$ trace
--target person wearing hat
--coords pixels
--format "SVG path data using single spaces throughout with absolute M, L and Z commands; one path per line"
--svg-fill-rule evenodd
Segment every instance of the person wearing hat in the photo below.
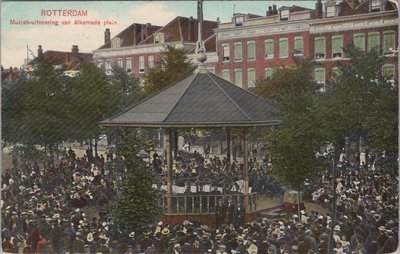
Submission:
M 238 228 L 244 225 L 245 221 L 245 217 L 246 213 L 244 206 L 240 204 L 238 204 L 236 210 L 235 208 L 234 219 L 234 224 L 236 228 Z
M 201 237 L 200 245 L 200 249 L 202 252 L 203 253 L 208 251 L 208 249 L 212 249 L 212 243 L 208 234 L 206 233 L 204 233 Z
M 258 252 L 258 248 L 254 243 L 250 243 L 250 247 L 249 245 L 247 252 L 249 253 L 247 254 L 257 254 Z
M 220 200 L 219 200 L 217 204 L 215 209 L 216 223 L 216 228 L 219 228 L 225 221 L 227 210 L 227 208 L 222 199 Z
M 62 249 L 62 239 L 63 235 L 62 230 L 59 225 L 58 220 L 55 220 L 53 224 L 53 227 L 51 231 L 51 235 L 50 242 L 54 253 Z
M 231 198 L 228 200 L 228 204 L 226 208 L 226 221 L 225 221 L 227 225 L 233 224 L 234 223 L 234 219 L 235 207 Z

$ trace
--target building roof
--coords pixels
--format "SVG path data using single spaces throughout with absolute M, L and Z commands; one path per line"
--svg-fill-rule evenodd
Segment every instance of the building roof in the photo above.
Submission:
M 193 74 L 159 92 L 127 110 L 111 118 L 101 122 L 102 125 L 107 126 L 146 127 L 235 127 L 276 125 L 281 123 L 278 117 L 278 112 L 270 101 L 265 100 L 211 73 L 210 72 Z
M 198 24 L 197 19 L 178 16 L 167 24 L 155 32 L 146 39 L 140 43 L 140 45 L 149 44 L 154 44 L 154 36 L 158 33 L 164 33 L 164 43 L 180 41 L 184 43 L 196 43 L 198 36 Z M 203 20 L 202 29 L 202 39 L 208 38 L 214 34 L 213 29 L 217 28 L 218 22 Z
M 32 60 L 29 64 L 33 64 L 41 60 L 45 61 L 47 63 L 54 65 L 58 65 L 62 66 L 65 70 L 78 70 L 80 66 L 81 63 L 89 63 L 92 61 L 93 55 L 94 54 L 88 53 L 71 52 L 61 51 L 47 50 L 40 56 Z
M 291 13 L 305 11 L 312 11 L 313 9 L 308 8 L 300 6 L 294 5 L 290 6 L 283 6 L 278 9 L 281 10 L 286 10 L 288 9 Z
M 337 4 L 338 8 L 339 6 L 338 16 L 345 16 L 356 15 L 365 13 L 369 13 L 369 1 L 349 0 L 344 0 Z M 383 7 L 384 10 L 387 11 L 393 10 L 397 10 L 397 9 L 396 5 L 392 2 L 390 1 L 386 1 Z
M 112 39 L 116 38 L 120 38 L 121 39 L 121 43 L 120 47 L 125 47 L 134 46 L 138 44 L 148 37 L 150 35 L 161 28 L 162 28 L 162 26 L 147 24 L 133 23 L 100 47 L 97 49 L 104 49 L 111 48 L 111 43 Z
M 9 69 L 2 69 L 1 72 L 1 81 L 9 80 L 10 81 L 14 81 L 18 79 L 24 72 L 23 70 L 16 69 L 11 68 Z

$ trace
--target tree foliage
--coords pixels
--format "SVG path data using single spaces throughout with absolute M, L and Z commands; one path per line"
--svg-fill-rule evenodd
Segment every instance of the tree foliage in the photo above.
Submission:
M 392 78 L 386 78 L 382 75 L 381 70 L 385 60 L 375 51 L 365 53 L 353 48 L 346 48 L 345 51 L 350 59 L 350 64 L 342 63 L 339 74 L 330 84 L 330 88 L 327 93 L 320 101 L 319 107 L 322 113 L 321 122 L 321 128 L 325 130 L 326 140 L 336 141 L 352 135 L 357 135 L 371 141 L 372 147 L 376 152 L 380 152 L 385 151 L 390 153 L 397 154 L 398 118 L 398 86 Z
M 117 156 L 121 156 L 124 160 L 126 172 L 126 178 L 123 185 L 122 195 L 119 196 L 117 202 L 114 207 L 113 212 L 116 218 L 118 225 L 122 228 L 126 227 L 132 229 L 132 228 L 137 229 L 155 221 L 160 214 L 159 204 L 160 192 L 152 187 L 153 177 L 150 173 L 150 170 L 144 164 L 141 158 L 137 156 L 138 152 L 142 149 L 149 150 L 149 144 L 137 130 L 131 131 L 122 130 L 121 142 L 118 147 Z
M 284 67 L 284 66 L 274 69 L 273 75 L 268 78 L 262 78 L 256 81 L 255 93 L 260 96 L 268 99 L 272 99 L 277 102 L 285 96 L 288 95 L 295 96 L 300 94 L 304 92 L 315 91 L 317 87 L 311 76 L 313 64 L 312 62 L 305 59 L 299 59 L 301 58 L 295 60 L 296 64 L 293 66 Z
M 130 75 L 122 68 L 117 65 L 112 65 L 112 71 L 111 69 L 112 74 L 109 80 L 114 102 L 113 104 L 117 106 L 116 111 L 123 111 L 128 107 L 139 101 L 139 100 L 143 98 L 143 91 L 140 85 L 140 78 Z
M 71 120 L 69 128 L 73 130 L 74 138 L 81 140 L 91 139 L 100 134 L 100 128 L 98 122 L 110 116 L 114 111 L 117 106 L 117 102 L 113 98 L 113 94 L 111 88 L 104 71 L 91 64 L 83 64 L 80 71 L 71 81 L 71 86 L 68 90 L 70 106 L 70 114 Z
M 316 172 L 323 168 L 320 162 L 315 155 L 320 147 L 322 135 L 318 125 L 318 114 L 314 114 L 317 110 L 318 95 L 315 93 L 316 85 L 311 76 L 312 63 L 305 60 L 298 60 L 295 66 L 278 68 L 270 78 L 259 80 L 256 84 L 256 93 L 261 96 L 273 100 L 281 113 L 281 118 L 284 122 L 283 126 L 276 129 L 269 135 L 269 147 L 270 155 L 273 161 L 273 166 L 272 173 L 275 179 L 296 190 L 302 190 L 305 179 L 310 179 L 317 176 Z
M 145 74 L 144 81 L 144 89 L 147 94 L 151 94 L 156 92 L 180 80 L 189 75 L 193 72 L 195 68 L 187 57 L 187 51 L 183 48 L 178 48 L 171 45 L 167 45 L 160 55 L 160 59 L 150 71 Z
M 110 79 L 105 75 L 104 71 L 91 64 L 82 64 L 79 72 L 75 77 L 66 76 L 63 71 L 46 62 L 39 61 L 34 64 L 33 71 L 14 81 L 2 83 L 2 125 L 3 141 L 9 144 L 17 144 L 31 147 L 35 145 L 54 148 L 58 144 L 67 139 L 78 140 L 85 140 L 95 138 L 102 132 L 99 125 L 100 121 L 125 108 L 130 104 L 139 100 L 142 96 L 138 78 L 128 76 L 123 70 L 114 67 L 113 74 Z

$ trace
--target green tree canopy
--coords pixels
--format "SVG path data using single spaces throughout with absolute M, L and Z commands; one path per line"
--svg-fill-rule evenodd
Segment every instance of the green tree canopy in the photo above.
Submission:
M 398 88 L 397 81 L 389 77 L 384 77 L 381 72 L 385 59 L 374 51 L 365 53 L 353 48 L 346 48 L 345 51 L 350 59 L 350 63 L 342 63 L 339 69 L 340 71 L 336 78 L 330 84 L 330 88 L 320 101 L 321 123 L 321 128 L 325 130 L 326 140 L 335 141 L 342 140 L 347 136 L 357 135 L 365 138 L 371 141 L 372 146 L 375 151 L 380 152 L 384 151 L 397 154 L 398 118 Z
M 72 82 L 68 90 L 69 110 L 71 121 L 69 128 L 73 131 L 75 138 L 79 140 L 91 139 L 99 135 L 100 131 L 99 121 L 103 120 L 116 111 L 118 101 L 114 100 L 113 91 L 107 77 L 104 72 L 104 71 L 91 64 L 82 64 L 80 72 L 70 81 Z
M 162 52 L 161 51 L 160 60 L 155 64 L 154 68 L 147 72 L 144 78 L 144 89 L 147 94 L 151 94 L 156 92 L 191 74 L 194 70 L 196 68 L 192 65 L 187 57 L 187 51 L 183 48 L 178 48 L 168 44 Z
M 117 156 L 121 156 L 124 160 L 124 164 L 126 171 L 126 178 L 123 184 L 122 194 L 118 198 L 113 210 L 117 223 L 122 228 L 139 229 L 155 221 L 160 214 L 159 204 L 160 194 L 158 190 L 152 188 L 153 177 L 150 173 L 150 170 L 144 164 L 141 158 L 137 156 L 138 153 L 141 149 L 148 150 L 150 145 L 143 137 L 138 130 L 129 131 L 123 130 L 120 139 L 121 142 L 117 148 Z
M 270 155 L 273 161 L 273 168 L 272 173 L 276 180 L 296 190 L 302 190 L 305 179 L 311 179 L 317 176 L 316 172 L 322 169 L 321 164 L 317 159 L 315 155 L 320 149 L 322 135 L 318 127 L 318 114 L 314 114 L 317 110 L 318 95 L 315 91 L 317 87 L 310 74 L 312 69 L 313 64 L 306 60 L 297 60 L 296 65 L 289 67 L 284 67 L 276 69 L 271 77 L 266 79 L 262 79 L 257 82 L 255 92 L 260 96 L 273 100 L 281 113 L 281 118 L 284 122 L 283 126 L 276 128 L 269 136 L 269 147 Z

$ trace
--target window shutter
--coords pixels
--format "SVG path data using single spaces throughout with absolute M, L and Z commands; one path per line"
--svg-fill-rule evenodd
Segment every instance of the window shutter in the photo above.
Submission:
M 365 38 L 364 34 L 355 34 L 353 37 L 353 41 L 355 48 L 360 49 L 360 50 L 365 51 Z
M 369 33 L 368 36 L 368 49 L 369 51 L 374 50 L 380 51 L 380 34 L 376 32 L 373 33 Z
M 222 77 L 226 80 L 230 81 L 230 74 L 229 70 L 223 70 L 222 73 Z
M 325 38 L 316 38 L 315 41 L 315 53 L 318 54 L 324 54 L 325 52 Z
M 266 68 L 265 71 L 265 77 L 268 78 L 272 76 L 273 74 L 273 69 L 271 68 Z
M 287 38 L 283 38 L 279 40 L 279 57 L 288 57 L 288 40 Z
M 235 70 L 235 83 L 236 85 L 241 87 L 242 85 L 242 71 L 240 70 Z
M 385 64 L 387 65 L 383 65 L 382 69 L 382 73 L 384 77 L 388 78 L 390 77 L 394 77 L 395 73 L 395 70 L 394 65 L 390 64 Z
M 316 69 L 315 72 L 315 81 L 318 83 L 325 83 L 325 69 L 321 69 L 323 68 L 320 69 Z
M 255 59 L 256 50 L 255 47 L 255 42 L 249 42 L 248 45 L 248 59 Z
M 384 53 L 386 54 L 393 53 L 393 51 L 395 48 L 395 33 L 393 32 L 387 32 L 385 33 L 384 34 Z
M 335 53 L 340 53 L 342 52 L 343 42 L 343 37 L 341 36 L 334 36 L 336 37 L 332 37 L 332 52 Z
M 265 41 L 265 45 L 266 57 L 269 58 L 273 58 L 274 54 L 274 49 L 273 40 L 271 39 Z
M 236 44 L 235 45 L 235 60 L 242 60 L 242 44 L 240 43 Z
M 295 52 L 293 53 L 297 54 L 305 52 L 304 51 L 303 37 L 295 37 L 294 42 L 294 48 Z
M 255 85 L 256 78 L 256 74 L 255 69 L 251 68 L 252 69 L 248 69 L 248 87 L 254 87 Z

